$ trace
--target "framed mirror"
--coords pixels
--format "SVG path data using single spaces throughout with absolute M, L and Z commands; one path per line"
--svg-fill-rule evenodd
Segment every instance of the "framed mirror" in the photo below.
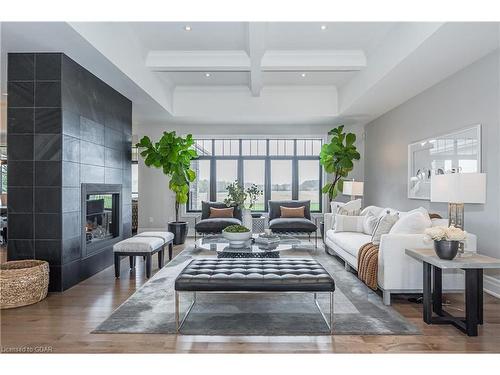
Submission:
M 434 174 L 442 174 L 457 171 L 461 173 L 474 173 L 481 172 L 481 124 L 459 130 L 458 131 L 440 136 L 428 138 L 408 145 L 408 199 L 430 200 L 430 190 L 431 176 Z

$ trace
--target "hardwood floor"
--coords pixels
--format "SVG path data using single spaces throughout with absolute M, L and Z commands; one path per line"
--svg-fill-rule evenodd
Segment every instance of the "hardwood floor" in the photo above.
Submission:
M 457 353 L 500 352 L 500 300 L 484 294 L 484 325 L 479 327 L 479 337 L 467 337 L 451 326 L 427 325 L 422 321 L 422 305 L 411 303 L 403 299 L 395 299 L 393 307 L 422 330 L 422 335 L 406 336 L 355 336 L 351 335 L 327 336 L 275 336 L 263 337 L 193 336 L 150 334 L 91 334 L 90 332 L 145 282 L 143 262 L 138 262 L 135 273 L 129 273 L 127 260 L 122 260 L 122 277 L 116 280 L 112 266 L 63 293 L 52 293 L 41 303 L 21 308 L 1 311 L 1 346 L 3 352 L 11 352 L 13 348 L 24 347 L 26 352 L 40 350 L 61 353 L 137 353 L 141 352 L 152 353 L 308 353 L 415 353 L 432 352 Z M 463 297 L 459 295 L 448 295 L 451 304 L 446 308 L 457 315 L 463 309 Z M 184 246 L 176 246 L 174 255 L 182 250 Z M 157 271 L 155 263 L 153 272 Z

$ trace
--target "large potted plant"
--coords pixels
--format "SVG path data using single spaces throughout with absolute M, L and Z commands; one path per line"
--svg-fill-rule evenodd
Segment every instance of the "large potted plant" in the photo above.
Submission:
M 356 137 L 355 133 L 345 133 L 343 124 L 331 130 L 327 133 L 332 136 L 330 142 L 323 145 L 320 154 L 320 162 L 326 173 L 332 175 L 332 179 L 322 187 L 323 194 L 328 194 L 329 202 L 333 200 L 343 188 L 343 181 L 353 169 L 354 165 L 353 160 L 360 160 L 360 155 L 355 145 Z
M 185 137 L 177 136 L 175 131 L 170 132 L 164 132 L 159 141 L 153 143 L 148 136 L 144 136 L 136 146 L 141 150 L 140 154 L 144 159 L 146 166 L 150 167 L 161 168 L 164 174 L 170 178 L 169 185 L 169 189 L 175 193 L 175 222 L 168 222 L 168 231 L 174 233 L 174 244 L 184 244 L 188 230 L 188 222 L 179 220 L 179 209 L 181 204 L 187 203 L 189 190 L 189 183 L 194 181 L 196 177 L 196 173 L 191 169 L 191 160 L 195 159 L 199 156 L 193 147 L 194 141 L 190 133 Z

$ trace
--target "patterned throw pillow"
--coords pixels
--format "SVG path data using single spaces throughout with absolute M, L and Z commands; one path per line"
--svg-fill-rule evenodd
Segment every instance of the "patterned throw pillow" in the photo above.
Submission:
M 343 205 L 338 207 L 338 209 L 336 213 L 341 215 L 356 216 L 360 216 L 361 206 L 361 199 L 357 199 L 348 202 Z
M 396 214 L 387 213 L 380 218 L 373 232 L 372 238 L 371 242 L 376 245 L 380 245 L 381 235 L 389 233 L 392 227 L 397 221 L 400 217 Z

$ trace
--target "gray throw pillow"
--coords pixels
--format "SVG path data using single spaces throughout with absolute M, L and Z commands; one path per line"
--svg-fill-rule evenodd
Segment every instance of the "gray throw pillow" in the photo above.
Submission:
M 376 245 L 380 245 L 381 235 L 389 233 L 393 225 L 398 221 L 399 217 L 397 214 L 393 214 L 387 213 L 380 218 L 373 232 L 372 239 L 372 243 Z

